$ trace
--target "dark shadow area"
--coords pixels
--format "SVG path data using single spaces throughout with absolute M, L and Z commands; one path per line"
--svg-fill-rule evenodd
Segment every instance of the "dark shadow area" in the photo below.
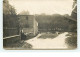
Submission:
M 6 48 L 11 48 L 9 49 L 14 48 L 16 48 L 14 49 L 19 48 L 31 49 L 32 47 L 32 45 L 28 43 L 23 40 L 21 41 L 19 41 L 12 44 L 8 44 L 7 47 L 3 47 Z
M 69 36 L 69 37 L 65 39 L 65 43 L 66 43 L 69 49 L 73 49 L 77 48 L 77 33 L 75 32 L 68 32 L 70 33 L 65 36 Z

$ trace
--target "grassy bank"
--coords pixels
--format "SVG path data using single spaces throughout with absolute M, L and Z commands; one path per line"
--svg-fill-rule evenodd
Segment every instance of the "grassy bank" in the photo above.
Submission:
M 38 38 L 46 39 L 47 38 L 51 38 L 52 39 L 58 36 L 57 34 L 43 34 Z

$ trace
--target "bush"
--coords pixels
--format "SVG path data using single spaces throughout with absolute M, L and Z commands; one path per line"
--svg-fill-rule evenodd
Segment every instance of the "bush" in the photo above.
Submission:
M 77 48 L 77 35 L 75 34 L 76 35 L 72 34 L 70 37 L 66 38 L 65 43 L 66 41 L 67 46 L 70 48 Z

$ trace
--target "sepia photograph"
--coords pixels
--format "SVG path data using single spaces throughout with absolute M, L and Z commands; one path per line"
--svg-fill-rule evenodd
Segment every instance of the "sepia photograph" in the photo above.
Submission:
M 8 50 L 73 50 L 77 49 L 77 0 L 3 0 L 3 49 Z

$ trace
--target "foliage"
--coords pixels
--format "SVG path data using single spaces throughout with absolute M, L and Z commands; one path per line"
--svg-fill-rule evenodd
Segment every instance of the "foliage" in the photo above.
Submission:
M 29 15 L 29 11 L 23 11 L 18 14 L 20 15 Z
M 50 38 L 52 39 L 58 36 L 57 34 L 52 34 L 48 33 L 50 34 L 44 34 L 39 37 L 39 38 L 43 39 Z
M 75 31 L 77 27 L 76 26 L 76 22 L 71 21 L 68 19 L 64 17 L 64 15 L 57 14 L 49 15 L 45 15 L 47 14 L 43 15 L 36 15 L 36 17 L 35 17 L 39 24 L 38 28 L 40 29 L 38 30 L 44 30 L 48 31 L 50 30 L 53 31 L 51 30 L 55 31 L 53 30 L 62 31 Z M 65 14 L 65 15 L 69 16 L 66 14 Z
M 18 35 L 19 33 L 19 24 L 18 20 L 15 9 L 14 7 L 10 5 L 8 0 L 3 0 L 3 34 L 4 36 L 3 37 L 15 35 Z
M 77 37 L 76 33 L 69 33 L 72 35 L 69 35 L 68 39 L 67 37 L 65 41 L 68 47 L 71 48 L 76 48 L 77 46 Z
M 3 14 L 6 15 L 15 15 L 16 13 L 16 12 L 14 7 L 10 5 L 8 0 L 3 0 Z
M 64 29 L 68 30 L 65 28 L 68 28 L 69 24 L 68 20 L 65 18 L 64 17 L 64 16 L 57 14 L 53 14 L 55 15 L 38 15 L 35 17 L 39 24 L 39 29 L 47 29 L 45 30 L 52 29 L 50 30 L 58 29 L 56 30 L 60 29 Z

